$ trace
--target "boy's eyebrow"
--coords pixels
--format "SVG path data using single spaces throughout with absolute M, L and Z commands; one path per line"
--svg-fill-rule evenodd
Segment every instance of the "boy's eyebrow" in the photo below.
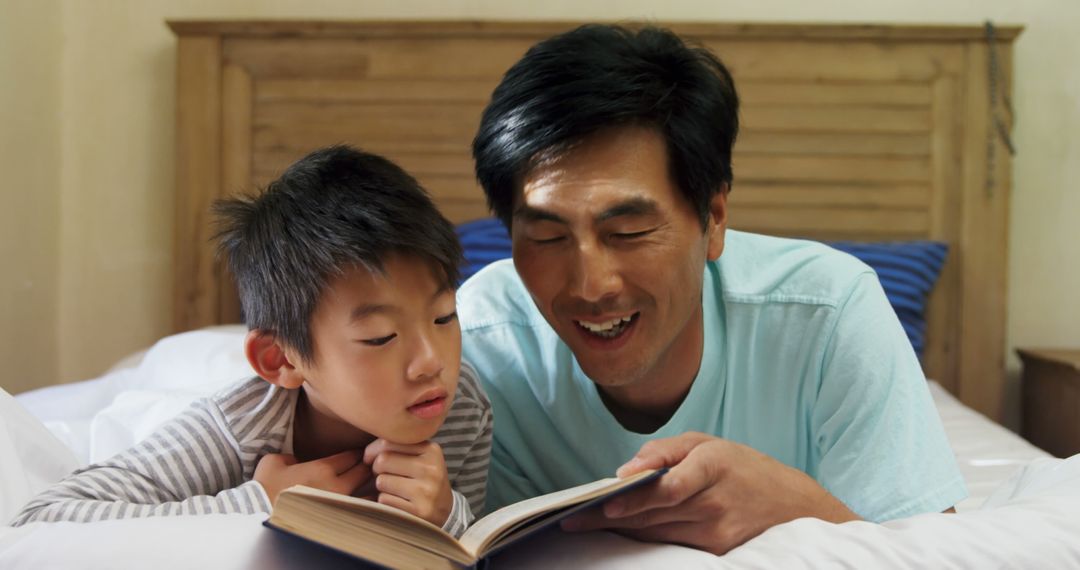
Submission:
M 349 322 L 352 323 L 370 316 L 383 313 L 394 312 L 399 309 L 393 305 L 370 303 L 358 306 L 351 311 Z
M 351 311 L 349 322 L 352 323 L 370 316 L 377 314 L 391 313 L 400 311 L 398 306 L 387 304 L 369 303 L 358 306 Z M 435 292 L 430 299 L 433 301 L 437 300 L 443 294 L 454 289 L 450 283 L 443 283 Z
M 452 285 L 447 282 L 443 282 L 439 288 L 435 291 L 431 298 L 432 303 L 439 298 L 443 294 L 453 289 Z

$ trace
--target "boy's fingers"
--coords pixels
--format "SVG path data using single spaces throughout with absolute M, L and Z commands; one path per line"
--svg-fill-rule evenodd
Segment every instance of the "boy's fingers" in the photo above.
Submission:
M 427 441 L 415 444 L 401 444 L 388 441 L 385 441 L 381 448 L 381 452 L 394 452 L 406 455 L 414 455 L 412 456 L 422 455 L 432 450 L 434 444 Z
M 416 507 L 410 502 L 402 498 L 395 495 L 384 493 L 380 493 L 377 499 L 379 503 L 396 508 L 414 515 L 419 516 Z
M 407 500 L 417 495 L 417 484 L 415 480 L 405 477 L 393 474 L 379 474 L 376 479 L 376 488 L 381 495 L 386 494 L 393 495 L 401 498 Z
M 389 473 L 406 477 L 415 478 L 423 478 L 427 471 L 427 466 L 415 456 L 396 452 L 384 452 L 377 457 L 371 466 L 373 471 L 378 474 Z
M 358 462 L 352 467 L 339 475 L 337 482 L 341 489 L 339 492 L 343 494 L 351 494 L 369 480 L 371 473 L 370 467 L 362 462 Z
M 369 465 L 373 464 L 378 456 L 387 452 L 394 452 L 406 455 L 418 456 L 429 452 L 439 447 L 437 445 L 427 441 L 415 444 L 406 444 L 394 443 L 380 438 L 371 443 L 364 449 L 363 461 Z
M 350 469 L 360 462 L 361 458 L 361 453 L 356 450 L 348 450 L 323 458 L 311 461 L 312 464 L 321 463 L 328 465 L 336 474 L 342 474 Z
M 294 455 L 288 454 L 272 454 L 277 456 L 278 460 L 282 465 L 286 466 L 290 466 L 294 465 L 299 462 Z
M 378 455 L 382 453 L 383 449 L 387 443 L 387 441 L 381 438 L 375 440 L 366 447 L 363 454 L 363 462 L 369 465 L 373 463 Z

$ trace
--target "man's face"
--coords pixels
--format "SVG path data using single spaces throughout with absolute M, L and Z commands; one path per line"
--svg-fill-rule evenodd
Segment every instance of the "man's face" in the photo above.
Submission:
M 706 230 L 669 175 L 664 137 L 652 129 L 625 126 L 595 134 L 557 159 L 540 164 L 523 181 L 523 190 L 515 199 L 512 229 L 513 257 L 517 270 L 543 316 L 572 350 L 585 373 L 609 394 L 642 400 L 672 384 L 689 386 L 700 362 L 702 339 L 701 291 L 705 259 L 714 259 L 722 253 L 726 193 L 720 192 L 714 200 Z
M 456 317 L 454 291 L 436 279 L 429 264 L 415 258 L 393 255 L 384 262 L 384 275 L 374 274 L 362 268 L 354 268 L 333 279 L 322 295 L 311 320 L 315 359 L 305 364 L 295 357 L 290 359 L 305 376 L 304 391 L 315 411 L 345 426 L 397 443 L 416 443 L 427 440 L 437 432 L 451 407 L 458 380 L 461 345 L 460 327 Z

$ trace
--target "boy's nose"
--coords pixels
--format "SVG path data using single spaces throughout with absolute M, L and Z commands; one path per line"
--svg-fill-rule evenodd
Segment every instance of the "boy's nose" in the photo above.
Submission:
M 420 381 L 438 376 L 442 371 L 444 366 L 437 350 L 431 339 L 425 338 L 421 338 L 418 344 L 417 350 L 407 369 L 407 375 L 409 380 L 416 381 Z

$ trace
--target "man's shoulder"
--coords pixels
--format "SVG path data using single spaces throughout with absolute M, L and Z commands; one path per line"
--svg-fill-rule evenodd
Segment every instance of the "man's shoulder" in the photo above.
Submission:
M 724 253 L 711 266 L 718 276 L 719 289 L 726 302 L 745 303 L 796 303 L 838 306 L 849 296 L 856 282 L 861 276 L 874 273 L 869 266 L 852 256 L 816 241 L 776 237 L 729 230 L 725 239 Z
M 463 332 L 489 327 L 495 327 L 507 325 L 530 328 L 544 321 L 515 270 L 512 260 L 504 259 L 490 264 L 475 274 L 460 287 L 457 293 L 457 304 L 459 319 Z

